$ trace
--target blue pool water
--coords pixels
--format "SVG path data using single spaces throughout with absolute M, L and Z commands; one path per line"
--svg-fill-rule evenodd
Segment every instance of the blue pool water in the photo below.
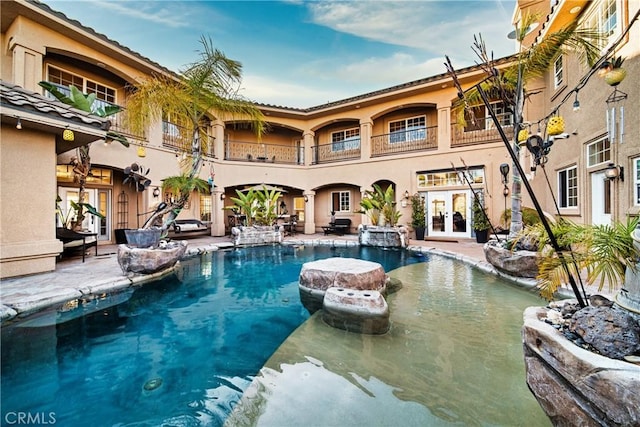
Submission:
M 300 303 L 297 284 L 302 264 L 313 260 L 337 256 L 360 258 L 381 263 L 386 271 L 427 260 L 407 252 L 372 248 L 351 248 L 267 246 L 216 252 L 184 262 L 179 274 L 139 288 L 132 292 L 83 301 L 73 301 L 65 305 L 64 312 L 41 313 L 22 322 L 2 326 L 2 425 L 16 424 L 20 414 L 42 423 L 66 426 L 96 426 L 221 425 L 261 367 L 287 337 L 309 317 Z M 76 314 L 94 311 L 81 317 Z

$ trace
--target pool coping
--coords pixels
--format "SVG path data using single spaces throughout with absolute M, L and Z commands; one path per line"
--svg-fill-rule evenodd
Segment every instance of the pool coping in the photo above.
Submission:
M 33 286 L 25 285 L 28 280 L 9 280 L 10 284 L 3 283 L 1 288 L 0 315 L 0 325 L 55 307 L 76 299 L 93 297 L 109 293 L 120 292 L 173 274 L 178 266 L 173 267 L 153 274 L 139 274 L 131 273 L 125 276 L 118 270 L 119 276 L 109 270 L 104 275 L 97 274 L 90 279 L 77 286 L 58 283 L 39 286 L 37 284 Z M 514 277 L 500 272 L 487 262 L 473 257 L 452 251 L 440 249 L 432 246 L 416 245 L 409 245 L 405 250 L 429 254 L 434 254 L 445 257 L 455 259 L 487 273 L 492 274 L 524 288 L 531 289 L 536 287 L 536 280 Z M 337 239 L 317 239 L 291 238 L 279 244 L 290 246 L 300 245 L 309 246 L 323 246 L 342 247 L 361 246 L 357 240 Z M 189 247 L 182 260 L 191 258 L 215 251 L 235 248 L 231 242 L 218 242 Z M 83 280 L 92 273 L 84 268 L 79 275 Z M 66 273 L 55 271 L 43 274 L 55 277 Z M 84 264 L 79 264 L 76 268 L 81 269 Z M 104 257 L 95 262 L 104 261 Z M 107 257 L 110 261 L 116 258 Z

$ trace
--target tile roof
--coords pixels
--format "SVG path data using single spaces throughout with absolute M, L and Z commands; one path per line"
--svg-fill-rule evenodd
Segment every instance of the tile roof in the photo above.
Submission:
M 84 124 L 97 129 L 108 130 L 111 124 L 108 119 L 93 115 L 81 110 L 72 107 L 59 101 L 47 98 L 35 92 L 29 91 L 19 86 L 0 80 L 0 103 L 3 107 L 10 106 L 20 110 L 38 113 Z

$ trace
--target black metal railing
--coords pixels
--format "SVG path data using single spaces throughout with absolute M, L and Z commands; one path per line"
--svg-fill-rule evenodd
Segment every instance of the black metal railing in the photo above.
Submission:
M 184 152 L 190 153 L 192 149 L 192 136 L 190 131 L 186 128 L 167 121 L 163 121 L 162 146 L 169 149 Z M 201 137 L 202 152 L 205 156 L 214 157 L 214 142 L 215 138 L 201 130 L 200 139 Z
M 491 120 L 491 119 L 482 118 L 477 120 L 475 124 L 468 124 L 464 126 L 452 122 L 451 131 L 451 147 L 455 147 L 496 142 L 501 141 L 500 134 Z M 511 121 L 511 113 L 507 113 L 496 115 L 507 137 L 512 139 L 514 130 Z
M 361 153 L 360 138 L 356 139 L 351 139 L 347 141 L 333 142 L 335 143 L 317 145 L 313 146 L 312 153 L 312 164 L 317 164 L 335 162 L 358 159 L 361 157 Z
M 426 127 L 399 131 L 386 134 L 371 136 L 371 157 L 390 155 L 408 152 L 437 149 L 437 125 L 430 127 Z
M 304 164 L 304 156 L 303 147 L 299 142 L 292 145 L 250 142 L 246 141 L 241 141 L 227 140 L 225 143 L 225 152 L 224 159 L 234 161 L 262 162 L 266 163 L 287 164 L 293 164 L 300 165 Z

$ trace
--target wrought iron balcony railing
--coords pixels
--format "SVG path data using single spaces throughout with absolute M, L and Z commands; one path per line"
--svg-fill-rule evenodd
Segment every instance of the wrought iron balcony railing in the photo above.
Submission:
M 294 145 L 275 144 L 228 140 L 225 143 L 225 150 L 224 159 L 234 161 L 264 162 L 282 164 L 289 164 L 304 165 L 304 151 L 302 146 L 299 142 Z
M 313 148 L 312 164 L 317 164 L 359 159 L 361 156 L 360 138 L 356 139 L 350 139 L 346 141 L 335 142 L 330 144 L 315 145 Z
M 163 121 L 163 139 L 162 143 L 163 147 L 182 152 L 191 152 L 192 137 L 191 132 L 187 129 L 170 122 Z M 205 156 L 214 157 L 214 137 L 203 132 L 201 132 L 200 139 L 201 137 L 202 152 Z
M 385 134 L 372 136 L 371 141 L 371 157 L 390 155 L 408 152 L 437 149 L 437 125 L 431 127 L 427 127 L 404 130 Z

